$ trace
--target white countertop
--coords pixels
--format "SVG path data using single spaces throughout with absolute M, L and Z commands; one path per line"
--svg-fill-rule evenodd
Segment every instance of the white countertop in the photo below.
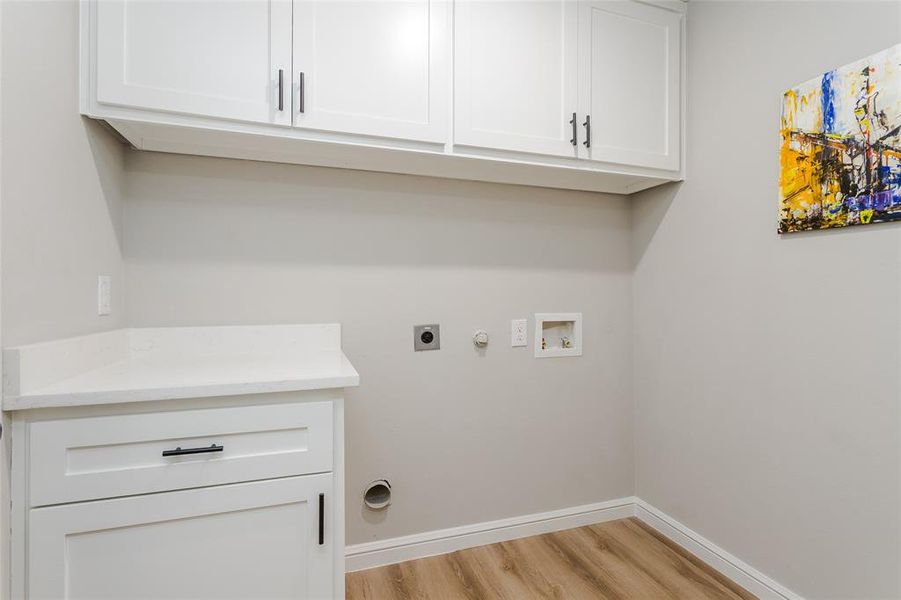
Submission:
M 359 385 L 359 375 L 340 349 L 340 324 L 298 325 L 127 329 L 4 350 L 4 410 L 11 410 L 133 402 L 350 387 Z

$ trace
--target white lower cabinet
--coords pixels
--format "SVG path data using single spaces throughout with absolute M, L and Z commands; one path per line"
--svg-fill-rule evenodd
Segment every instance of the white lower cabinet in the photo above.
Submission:
M 224 600 L 332 600 L 344 597 L 343 399 L 337 391 L 327 390 L 143 403 L 139 405 L 84 406 L 16 411 L 13 418 L 12 587 L 14 600 Z
M 29 597 L 37 599 L 149 600 L 202 599 L 333 599 L 332 535 L 328 527 L 333 509 L 331 473 L 306 476 L 34 509 L 29 513 L 28 581 Z
M 227 407 L 209 409 L 160 411 L 147 414 L 105 415 L 67 419 L 49 419 L 29 424 L 30 507 L 164 491 L 331 471 L 333 463 L 333 442 L 332 403 L 328 401 Z

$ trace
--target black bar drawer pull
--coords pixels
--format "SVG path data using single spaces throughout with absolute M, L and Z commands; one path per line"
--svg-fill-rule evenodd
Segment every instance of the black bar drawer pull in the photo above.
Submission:
M 586 119 L 583 125 L 586 131 L 585 132 L 586 138 L 583 144 L 586 148 L 591 148 L 591 126 L 590 115 L 586 115 Z
M 191 448 L 185 448 L 177 447 L 172 450 L 164 450 L 161 455 L 164 457 L 186 455 L 220 452 L 224 451 L 224 446 L 213 444 L 207 447 Z
M 318 526 L 318 544 L 323 546 L 324 542 L 324 493 L 319 493 L 319 503 Z

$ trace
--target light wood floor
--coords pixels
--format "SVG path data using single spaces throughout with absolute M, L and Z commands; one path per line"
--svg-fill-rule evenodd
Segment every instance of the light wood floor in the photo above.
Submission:
M 673 599 L 755 599 L 752 595 L 715 571 L 635 518 L 630 518 L 611 522 L 464 550 L 448 554 L 347 574 L 347 600 L 491 600 L 495 599 L 512 600 L 553 599 L 557 600 L 618 599 L 656 600 Z

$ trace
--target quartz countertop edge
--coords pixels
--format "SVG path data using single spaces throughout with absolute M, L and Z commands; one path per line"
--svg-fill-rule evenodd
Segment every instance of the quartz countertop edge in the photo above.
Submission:
M 340 348 L 340 325 L 165 328 L 118 331 L 5 350 L 4 354 L 10 373 L 5 373 L 3 407 L 4 411 L 126 403 L 344 388 L 359 385 L 359 375 Z M 46 370 L 64 372 L 67 376 L 59 381 L 43 380 Z M 93 354 L 102 358 L 84 360 Z

